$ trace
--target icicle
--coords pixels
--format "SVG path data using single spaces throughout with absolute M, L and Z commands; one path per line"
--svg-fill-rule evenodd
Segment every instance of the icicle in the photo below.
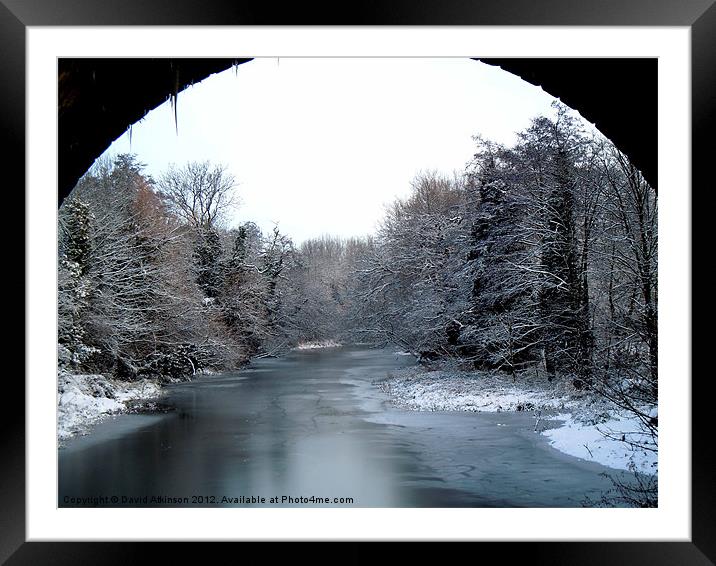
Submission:
M 173 108 L 174 112 L 175 129 L 177 136 L 178 134 L 178 129 L 177 108 L 177 103 L 178 97 L 176 93 L 173 93 L 170 95 L 171 99 L 171 104 Z
M 174 111 L 175 131 L 178 136 L 178 118 L 177 111 L 178 101 L 179 79 L 179 72 L 177 68 L 174 75 L 175 81 L 173 87 L 172 93 L 170 94 L 171 102 Z

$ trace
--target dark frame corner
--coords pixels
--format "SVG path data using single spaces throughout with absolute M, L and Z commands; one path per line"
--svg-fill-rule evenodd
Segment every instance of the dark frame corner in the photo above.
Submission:
M 124 0 L 119 11 L 112 2 L 92 0 L 38 1 L 0 0 L 0 91 L 3 104 L 0 134 L 5 140 L 4 156 L 8 163 L 24 163 L 25 153 L 25 47 L 26 27 L 40 25 L 173 25 L 349 24 L 429 25 L 628 25 L 691 26 L 692 39 L 692 184 L 705 190 L 716 114 L 712 86 L 716 81 L 716 5 L 713 0 L 685 0 L 681 2 L 634 0 L 623 2 L 592 0 L 576 3 L 566 0 L 547 0 L 539 4 L 528 0 L 488 0 L 480 3 L 449 0 L 416 3 L 399 0 L 387 7 L 371 1 L 353 7 L 350 21 L 341 11 L 329 11 L 304 5 L 277 14 L 271 4 L 247 1 L 215 0 L 199 3 L 188 0 L 174 0 L 169 11 L 161 0 Z M 516 562 L 566 564 L 650 564 L 708 565 L 716 563 L 716 527 L 713 510 L 716 506 L 713 469 L 709 465 L 716 451 L 708 433 L 711 428 L 707 373 L 692 381 L 692 446 L 698 446 L 692 457 L 692 542 L 618 543 L 482 543 L 510 547 L 497 551 Z M 16 565 L 33 564 L 132 563 L 186 558 L 187 545 L 151 543 L 113 543 L 25 542 L 25 413 L 23 404 L 3 428 L 1 443 L 3 477 L 0 486 L 0 562 Z M 350 543 L 333 552 L 320 553 L 332 559 L 349 558 L 354 562 L 366 562 L 385 552 L 373 543 Z M 8 394 L 18 399 L 25 397 L 24 381 L 7 379 Z M 15 187 L 25 186 L 25 168 L 16 168 Z M 425 557 L 425 545 L 411 545 L 416 557 Z M 304 548 L 291 544 L 289 551 L 293 554 Z M 446 549 L 442 544 L 441 557 L 446 558 Z M 695 244 L 709 239 L 693 238 Z

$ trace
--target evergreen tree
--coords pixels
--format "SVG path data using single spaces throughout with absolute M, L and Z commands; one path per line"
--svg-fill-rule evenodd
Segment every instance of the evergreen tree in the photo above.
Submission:
M 73 198 L 67 203 L 66 208 L 65 220 L 63 233 L 64 237 L 63 246 L 63 251 L 65 259 L 76 264 L 80 276 L 86 274 L 91 251 L 91 233 L 92 215 L 89 205 L 84 202 L 79 198 Z
M 528 177 L 535 186 L 532 207 L 542 224 L 539 230 L 539 307 L 541 334 L 545 368 L 552 375 L 559 372 L 576 376 L 575 385 L 580 385 L 582 380 L 588 380 L 591 369 L 592 340 L 584 263 L 579 261 L 575 196 L 578 180 L 576 165 L 583 145 L 578 125 L 563 106 L 557 105 L 557 119 L 537 118 L 523 136 L 521 150 L 525 155 Z
M 533 361 L 536 331 L 534 286 L 530 272 L 523 269 L 532 257 L 520 228 L 529 212 L 519 184 L 515 182 L 516 173 L 512 154 L 504 148 L 477 138 L 479 146 L 475 158 L 467 169 L 473 196 L 471 207 L 472 226 L 467 266 L 472 277 L 469 314 L 462 339 L 462 351 L 479 367 L 506 369 L 512 372 Z
M 195 247 L 193 255 L 195 262 L 196 277 L 197 283 L 204 292 L 205 297 L 215 299 L 219 296 L 222 278 L 222 271 L 220 262 L 222 252 L 221 241 L 218 233 L 213 227 L 199 227 L 197 230 Z

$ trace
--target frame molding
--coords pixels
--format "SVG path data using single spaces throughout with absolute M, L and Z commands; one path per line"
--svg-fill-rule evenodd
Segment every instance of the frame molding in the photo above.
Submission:
M 353 8 L 349 19 L 346 11 L 303 4 L 290 4 L 279 14 L 271 3 L 208 0 L 201 4 L 185 0 L 175 0 L 169 5 L 161 0 L 124 0 L 120 3 L 94 0 L 34 1 L 0 0 L 0 97 L 2 101 L 0 135 L 5 141 L 4 161 L 9 164 L 25 162 L 25 26 L 100 25 L 318 25 L 593 25 L 691 26 L 692 41 L 692 184 L 707 188 L 707 169 L 716 123 L 712 85 L 716 82 L 716 5 L 713 0 L 585 0 L 577 4 L 571 0 L 485 0 L 479 3 L 462 0 L 415 2 L 403 0 L 382 4 L 371 0 Z M 710 388 L 707 373 L 692 382 L 692 445 L 699 448 L 692 453 L 692 542 L 618 543 L 600 542 L 578 543 L 482 543 L 512 560 L 561 564 L 665 564 L 702 565 L 716 564 L 716 492 L 711 464 L 716 453 L 709 431 L 713 429 Z M 127 563 L 188 558 L 188 546 L 202 551 L 202 558 L 206 558 L 207 545 L 152 543 L 129 543 L 25 542 L 25 405 L 6 403 L 2 416 L 3 432 L 0 442 L 3 464 L 0 491 L 0 562 L 14 565 L 27 564 Z M 303 543 L 282 543 L 288 555 L 303 552 L 314 561 L 317 556 L 363 562 L 385 553 L 384 543 L 349 543 L 318 553 Z M 14 181 L 5 183 L 7 196 L 14 196 L 11 186 L 25 186 L 25 168 L 9 168 Z M 243 554 L 255 550 L 267 556 L 264 546 L 223 543 L 222 550 Z M 5 381 L 12 399 L 25 398 L 24 382 L 8 377 Z M 422 543 L 400 551 L 416 557 L 425 557 L 427 548 Z M 462 552 L 465 548 L 430 545 L 429 550 L 438 550 L 442 559 L 450 556 L 450 550 Z M 10 406 L 18 410 L 11 416 L 5 412 Z M 708 239 L 693 238 L 694 243 Z

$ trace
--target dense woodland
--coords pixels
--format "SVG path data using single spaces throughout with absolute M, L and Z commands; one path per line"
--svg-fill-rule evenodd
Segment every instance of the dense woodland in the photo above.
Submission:
M 227 228 L 236 182 L 223 166 L 200 162 L 172 168 L 153 180 L 133 156 L 121 154 L 112 161 L 101 160 L 84 176 L 60 210 L 59 249 L 59 355 L 61 367 L 76 371 L 107 373 L 126 380 L 148 377 L 183 380 L 202 370 L 234 368 L 257 356 L 279 355 L 301 342 L 327 339 L 407 349 L 428 360 L 456 359 L 473 368 L 568 381 L 576 388 L 592 388 L 632 411 L 657 401 L 657 193 L 609 141 L 588 130 L 569 110 L 555 104 L 555 115 L 535 118 L 511 148 L 476 137 L 475 155 L 460 175 L 423 172 L 413 180 L 411 194 L 388 207 L 377 232 L 369 238 L 341 239 L 327 236 L 295 245 L 287 233 L 262 233 L 254 223 Z M 643 422 L 656 433 L 656 420 L 644 413 Z

